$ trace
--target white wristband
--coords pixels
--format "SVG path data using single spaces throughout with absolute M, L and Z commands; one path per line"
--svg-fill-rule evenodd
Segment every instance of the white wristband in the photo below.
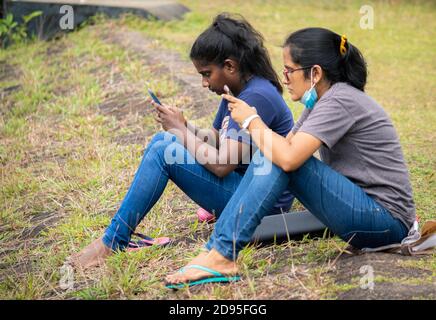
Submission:
M 242 126 L 243 129 L 247 129 L 252 120 L 256 119 L 254 118 L 259 118 L 261 117 L 257 114 L 255 114 L 248 117 L 248 118 L 243 121 Z

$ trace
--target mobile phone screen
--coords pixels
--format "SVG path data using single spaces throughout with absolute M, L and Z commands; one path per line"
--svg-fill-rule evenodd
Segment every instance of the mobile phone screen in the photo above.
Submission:
M 148 88 L 148 92 L 151 97 L 153 100 L 155 102 L 160 105 L 162 105 L 162 104 L 153 92 L 149 89 Z

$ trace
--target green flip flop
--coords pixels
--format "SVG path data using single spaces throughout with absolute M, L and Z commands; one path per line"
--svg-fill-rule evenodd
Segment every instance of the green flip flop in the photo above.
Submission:
M 175 289 L 175 290 L 187 287 L 209 283 L 226 283 L 238 281 L 242 278 L 239 276 L 226 276 L 217 271 L 211 269 L 200 265 L 189 265 L 180 269 L 179 272 L 183 273 L 187 269 L 196 269 L 201 270 L 207 272 L 211 274 L 210 276 L 195 280 L 181 283 L 166 283 L 165 286 L 170 289 Z

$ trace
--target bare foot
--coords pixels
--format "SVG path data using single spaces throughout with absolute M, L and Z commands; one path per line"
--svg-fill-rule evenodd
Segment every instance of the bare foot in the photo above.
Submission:
M 191 265 L 198 264 L 200 261 L 201 263 L 203 259 L 208 255 L 210 251 L 201 251 L 195 258 L 190 261 L 187 265 Z
M 224 257 L 219 252 L 214 249 L 210 251 L 201 253 L 189 263 L 186 265 L 192 265 L 194 264 L 203 266 L 219 272 L 224 275 L 233 275 L 237 274 L 238 270 L 237 266 L 235 262 Z M 203 278 L 213 276 L 208 272 L 197 269 L 192 268 L 188 268 L 183 272 L 177 272 L 171 275 L 168 275 L 165 279 L 166 282 L 170 284 L 184 283 L 201 279 Z
M 103 243 L 102 238 L 98 238 L 79 252 L 71 257 L 71 262 L 74 267 L 82 269 L 86 269 L 104 264 L 107 257 L 112 254 L 112 250 Z

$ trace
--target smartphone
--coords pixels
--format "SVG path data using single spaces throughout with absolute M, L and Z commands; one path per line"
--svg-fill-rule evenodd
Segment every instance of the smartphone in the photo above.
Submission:
M 148 92 L 149 94 L 153 100 L 155 102 L 160 105 L 162 105 L 162 104 L 154 93 L 149 89 L 148 88 Z

